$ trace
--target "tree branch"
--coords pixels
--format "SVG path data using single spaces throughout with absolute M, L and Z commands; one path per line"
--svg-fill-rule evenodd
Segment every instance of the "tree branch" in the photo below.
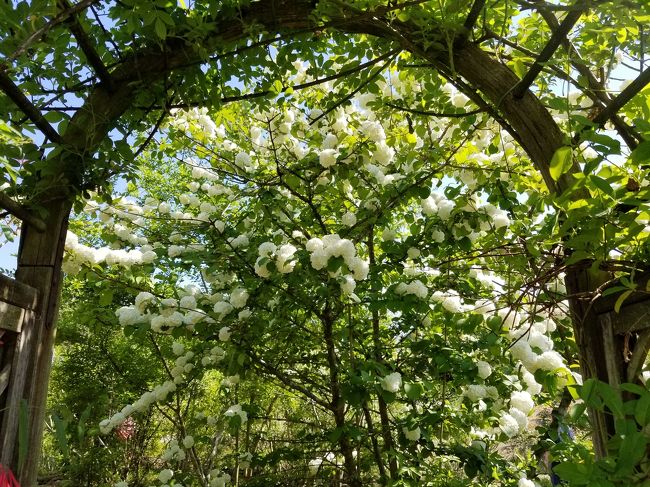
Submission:
M 6 73 L 7 66 L 0 64 L 0 88 L 16 105 L 43 133 L 51 142 L 62 143 L 61 137 L 58 133 L 44 117 L 40 112 L 29 100 L 13 81 L 9 77 Z
M 444 118 L 462 118 L 480 113 L 487 111 L 481 108 L 465 112 L 459 113 L 454 113 L 438 112 L 415 109 L 405 107 L 395 104 L 388 102 L 383 103 L 392 108 L 414 114 L 418 115 L 429 116 Z
M 114 88 L 112 78 L 107 68 L 102 61 L 92 42 L 88 37 L 79 21 L 74 14 L 71 14 L 66 21 L 79 46 L 84 53 L 88 62 L 102 82 L 105 83 L 108 90 L 112 92 Z M 58 0 L 59 4 L 63 9 L 63 12 L 73 9 L 68 0 Z
M 24 222 L 26 222 L 40 232 L 44 232 L 46 229 L 46 225 L 44 221 L 37 217 L 29 210 L 22 205 L 16 202 L 4 193 L 0 191 L 0 208 L 4 209 Z
M 550 59 L 561 43 L 566 37 L 575 24 L 582 15 L 583 9 L 577 9 L 569 12 L 557 29 L 553 31 L 551 38 L 536 59 L 534 64 L 521 81 L 514 87 L 513 96 L 517 99 L 522 98 L 524 94 L 530 87 L 543 68 L 544 64 Z
M 20 56 L 35 42 L 40 39 L 53 28 L 69 19 L 70 17 L 92 5 L 99 2 L 101 0 L 82 0 L 82 1 L 72 6 L 68 9 L 60 13 L 42 27 L 29 36 L 8 58 L 11 62 Z

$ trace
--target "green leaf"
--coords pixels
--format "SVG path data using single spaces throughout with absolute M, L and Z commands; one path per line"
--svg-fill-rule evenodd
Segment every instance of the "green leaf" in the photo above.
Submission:
M 107 306 L 111 304 L 113 300 L 113 291 L 111 290 L 105 290 L 101 293 L 99 301 L 100 306 Z
M 631 160 L 635 163 L 641 163 L 650 161 L 650 140 L 641 143 L 631 154 Z
M 623 303 L 634 291 L 635 290 L 628 290 L 624 292 L 617 298 L 617 299 L 614 306 L 614 311 L 618 314 Z
M 406 395 L 409 399 L 415 401 L 423 394 L 424 390 L 423 386 L 419 383 L 405 383 L 404 387 Z
M 66 432 L 67 426 L 67 422 L 61 418 L 57 414 L 53 414 L 52 419 L 54 424 L 55 434 L 55 438 L 59 449 L 64 458 L 67 459 L 69 455 L 69 450 L 67 437 Z
M 567 172 L 572 166 L 572 148 L 569 146 L 563 146 L 558 149 L 554 154 L 551 160 L 550 165 L 550 174 L 553 179 L 557 181 L 561 175 Z
M 636 464 L 645 456 L 645 452 L 648 441 L 646 437 L 641 432 L 633 432 L 633 433 L 625 435 L 620 446 L 616 469 L 616 473 L 619 475 L 631 474 Z
M 167 28 L 165 24 L 160 18 L 156 18 L 154 25 L 157 36 L 162 40 L 164 40 L 167 36 Z
M 615 417 L 620 418 L 624 417 L 624 412 L 623 403 L 620 394 L 610 385 L 604 382 L 599 381 L 597 384 L 597 389 L 605 404 L 610 410 Z
M 650 394 L 647 390 L 636 403 L 634 414 L 635 419 L 641 427 L 648 425 L 650 422 Z
M 553 468 L 554 472 L 562 479 L 567 481 L 572 485 L 588 485 L 591 481 L 590 475 L 585 465 L 580 464 L 576 464 L 572 462 L 565 462 Z
M 614 193 L 614 191 L 610 184 L 604 179 L 599 176 L 593 174 L 589 176 L 590 181 L 601 191 L 606 194 L 612 196 Z

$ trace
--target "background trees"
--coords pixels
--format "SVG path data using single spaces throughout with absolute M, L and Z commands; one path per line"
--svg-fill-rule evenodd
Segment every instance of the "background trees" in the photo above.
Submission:
M 239 367 L 256 367 L 330 412 L 346 479 L 354 484 L 365 475 L 397 478 L 405 461 L 390 430 L 391 420 L 413 439 L 435 423 L 446 423 L 434 415 L 421 425 L 415 414 L 394 422 L 400 402 L 396 372 L 416 379 L 406 398 L 442 410 L 459 407 L 460 391 L 480 409 L 489 390 L 468 382 L 479 357 L 458 350 L 510 347 L 506 367 L 524 367 L 553 390 L 553 372 L 563 365 L 542 333 L 568 333 L 554 324 L 557 303 L 564 295 L 556 280 L 566 273 L 573 322 L 584 375 L 606 379 L 614 386 L 637 377 L 645 350 L 643 338 L 629 362 L 624 357 L 632 342 L 602 333 L 600 314 L 610 311 L 594 304 L 611 278 L 596 271 L 627 273 L 612 307 L 616 312 L 637 287 L 634 275 L 643 269 L 645 233 L 643 163 L 647 157 L 647 142 L 628 155 L 644 138 L 645 94 L 644 35 L 642 25 L 645 6 L 631 2 L 622 9 L 609 4 L 564 6 L 503 2 L 384 5 L 292 2 L 273 4 L 261 2 L 248 5 L 159 5 L 153 10 L 138 4 L 93 5 L 97 18 L 78 15 L 86 5 L 59 5 L 63 12 L 33 34 L 15 20 L 26 4 L 7 14 L 5 48 L 10 59 L 27 58 L 1 79 L 4 93 L 55 145 L 43 160 L 29 165 L 22 181 L 22 195 L 39 195 L 31 202 L 47 210 L 45 237 L 25 228 L 18 278 L 37 287 L 54 302 L 57 294 L 56 267 L 62 254 L 64 223 L 74 198 L 145 155 L 166 164 L 190 151 L 202 168 L 186 186 L 191 194 L 170 204 L 171 220 L 198 220 L 202 224 L 184 227 L 164 259 L 162 249 L 142 249 L 141 230 L 112 229 L 131 252 L 105 252 L 103 259 L 71 240 L 70 249 L 86 263 L 150 264 L 157 261 L 181 267 L 177 273 L 133 282 L 157 298 L 141 297 L 136 309 L 119 313 L 123 324 L 165 333 L 182 318 L 159 300 L 174 294 L 184 279 L 199 282 L 199 267 L 211 275 L 235 273 L 222 283 L 205 282 L 202 293 L 223 294 L 210 303 L 183 299 L 230 326 Z M 145 229 L 152 242 L 171 233 L 166 210 L 142 198 L 170 199 L 138 180 L 139 205 L 161 221 Z M 376 444 L 366 444 L 378 471 L 367 471 L 355 463 L 354 434 L 347 423 L 368 428 L 377 414 Z M 68 102 L 84 101 L 73 117 L 54 128 L 37 112 L 51 107 L 45 97 L 51 90 Z M 498 418 L 476 418 L 510 433 L 523 424 L 504 401 Z M 159 146 L 151 146 L 169 110 L 207 104 L 210 109 L 177 115 Z M 603 414 L 594 416 L 597 452 L 604 455 L 607 436 L 618 432 Z M 607 93 L 609 76 L 637 69 L 640 76 L 617 96 Z M 256 304 L 249 323 L 234 322 L 234 301 Z M 496 389 L 525 415 L 528 402 L 513 394 L 517 382 Z M 215 326 L 198 326 L 191 317 L 189 333 L 208 341 L 215 337 Z M 255 99 L 240 122 L 240 108 L 221 108 L 222 102 Z M 466 466 L 482 456 L 460 450 L 454 453 Z M 270 337 L 285 336 L 286 347 L 267 351 Z M 53 76 L 68 49 L 65 82 Z M 48 353 L 34 362 L 41 377 L 47 376 Z M 36 94 L 32 101 L 20 96 L 15 81 Z M 43 323 L 52 322 L 54 306 L 44 303 Z M 430 349 L 442 353 L 435 366 L 425 358 Z M 143 319 L 150 305 L 165 319 Z M 57 42 L 34 44 L 43 34 L 56 35 Z M 151 118 L 155 129 L 138 136 L 140 127 Z M 104 137 L 113 129 L 125 135 L 121 142 Z M 324 89 L 302 94 L 300 88 L 324 83 Z M 516 369 L 528 388 L 536 389 L 532 379 Z M 32 443 L 39 438 L 39 421 L 33 422 Z M 300 368 L 307 357 L 318 374 Z M 609 120 L 615 133 L 596 130 Z M 478 299 L 486 297 L 495 307 L 483 309 Z M 542 28 L 533 36 L 527 28 L 543 21 Z M 614 70 L 617 51 L 626 67 Z M 100 184 L 102 199 L 110 203 L 109 191 Z M 214 187 L 206 201 L 200 187 Z M 280 362 L 291 374 L 273 365 L 271 358 Z M 174 182 L 188 176 L 185 166 Z M 103 12 L 112 20 L 100 26 Z M 417 334 L 422 319 L 427 333 Z

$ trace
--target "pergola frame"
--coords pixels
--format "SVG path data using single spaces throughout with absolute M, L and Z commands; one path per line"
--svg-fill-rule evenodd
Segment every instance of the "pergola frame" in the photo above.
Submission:
M 67 0 L 58 0 L 60 12 L 29 38 L 4 62 L 0 61 L 0 88 L 33 125 L 62 151 L 51 162 L 56 178 L 71 180 L 130 107 L 135 94 L 168 75 L 203 61 L 202 55 L 190 46 L 171 39 L 158 47 L 141 49 L 121 59 L 115 66 L 106 66 L 77 17 L 99 0 L 84 0 L 73 5 Z M 442 73 L 463 92 L 504 126 L 525 150 L 553 194 L 563 194 L 572 184 L 571 172 L 580 172 L 577 163 L 556 181 L 550 174 L 549 164 L 556 150 L 566 144 L 566 138 L 544 106 L 530 88 L 560 45 L 571 54 L 575 69 L 586 77 L 589 86 L 586 92 L 600 109 L 593 122 L 597 128 L 611 121 L 622 138 L 631 149 L 644 139 L 618 115 L 619 109 L 650 82 L 650 69 L 646 70 L 615 98 L 611 98 L 577 53 L 567 36 L 584 11 L 597 2 L 580 1 L 566 10 L 567 15 L 560 23 L 553 12 L 554 5 L 536 1 L 519 1 L 522 5 L 538 9 L 554 33 L 521 81 L 510 69 L 480 47 L 470 36 L 485 6 L 485 0 L 475 0 L 464 25 L 465 30 L 455 38 L 453 56 L 427 47 L 411 23 L 387 18 L 389 7 L 366 12 L 350 7 L 345 1 L 329 0 L 339 8 L 339 16 L 330 23 L 343 33 L 364 33 L 391 41 L 395 49 L 408 51 Z M 35 485 L 61 281 L 61 265 L 68 219 L 77 192 L 43 182 L 44 190 L 33 203 L 47 206 L 48 214 L 42 219 L 35 217 L 29 209 L 1 194 L 0 205 L 23 220 L 16 279 L 0 278 L 0 313 L 5 320 L 12 313 L 21 315 L 20 326 L 14 326 L 11 350 L 14 375 L 5 383 L 4 369 L 0 370 L 0 387 L 6 390 L 12 406 L 0 416 L 0 459 L 14 468 L 24 486 Z M 633 379 L 647 354 L 650 338 L 644 324 L 650 308 L 637 296 L 629 312 L 640 320 L 634 329 L 620 323 L 622 315 L 613 316 L 605 301 L 597 300 L 597 294 L 606 278 L 598 279 L 588 272 L 588 266 L 577 264 L 567 270 L 567 289 L 571 296 L 592 296 L 594 301 L 575 298 L 571 300 L 571 310 L 585 378 L 596 377 L 614 384 Z M 41 113 L 49 106 L 36 107 L 12 79 L 11 65 L 49 32 L 62 26 L 70 30 L 84 54 L 97 82 L 71 120 L 65 133 L 59 134 Z M 310 21 L 315 5 L 310 0 L 259 0 L 240 12 L 242 21 L 263 25 L 270 33 L 315 31 L 324 28 Z M 222 44 L 247 36 L 241 24 L 226 19 L 206 35 L 203 44 L 209 52 L 218 53 Z M 22 399 L 28 404 L 30 414 L 28 455 L 20 465 L 16 449 L 17 415 Z M 594 443 L 597 454 L 606 455 L 606 441 L 613 428 L 604 415 L 594 414 L 595 430 Z M 622 345 L 616 335 L 641 331 L 631 364 L 622 367 Z M 163 110 L 155 131 L 168 111 L 167 100 L 160 98 L 156 105 Z M 573 135 L 573 143 L 578 144 L 589 128 Z M 400 4 L 418 4 L 422 0 Z

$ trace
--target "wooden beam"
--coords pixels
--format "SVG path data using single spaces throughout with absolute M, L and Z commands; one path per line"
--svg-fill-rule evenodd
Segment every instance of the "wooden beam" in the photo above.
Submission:
M 25 309 L 33 310 L 37 309 L 38 291 L 34 288 L 28 285 L 8 277 L 0 274 L 0 302 L 8 303 L 15 306 Z
M 552 34 L 551 38 L 538 56 L 533 65 L 523 78 L 513 90 L 513 96 L 517 99 L 522 98 L 543 68 L 544 64 L 549 60 L 583 13 L 582 9 L 570 11 L 566 16 L 558 28 Z
M 626 378 L 628 382 L 632 383 L 637 381 L 639 376 L 642 371 L 646 357 L 650 348 L 650 329 L 646 329 L 640 332 L 629 363 L 627 366 L 627 371 Z
M 22 325 L 25 309 L 2 301 L 0 301 L 0 329 L 8 330 L 12 332 L 20 333 L 22 329 Z
M 45 222 L 41 219 L 37 217 L 29 210 L 22 205 L 16 202 L 4 193 L 0 191 L 0 207 L 16 217 L 34 227 L 37 231 L 41 232 L 45 231 L 46 227 Z

